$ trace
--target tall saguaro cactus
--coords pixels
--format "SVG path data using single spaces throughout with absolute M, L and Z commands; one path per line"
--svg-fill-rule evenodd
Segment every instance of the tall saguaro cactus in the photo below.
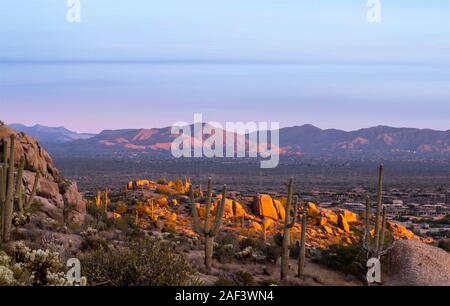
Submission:
M 377 204 L 375 220 L 375 228 L 374 243 L 372 243 L 371 238 L 371 221 L 372 217 L 371 210 L 371 203 L 369 194 L 366 197 L 365 228 L 363 246 L 368 251 L 371 256 L 380 257 L 387 251 L 384 248 L 386 231 L 387 215 L 388 211 L 386 207 L 382 204 L 382 185 L 383 173 L 384 169 L 382 165 L 379 168 L 378 186 L 377 197 Z
M 379 168 L 378 184 L 377 197 L 376 217 L 375 224 L 375 249 L 378 253 L 379 248 L 380 238 L 380 224 L 382 211 L 383 207 L 382 200 L 383 184 L 382 186 L 383 180 L 384 165 L 380 165 Z
M 3 227 L 2 238 L 4 242 L 9 242 L 11 233 L 12 221 L 14 198 L 14 150 L 15 136 L 13 133 L 10 137 L 10 142 L 9 163 L 7 173 L 7 182 L 2 182 L 3 184 L 7 183 L 5 199 L 3 205 L 2 215 L 3 219 Z
M 301 231 L 302 229 L 301 235 L 301 239 L 299 243 L 298 244 L 299 253 L 298 262 L 298 276 L 299 278 L 303 276 L 304 272 L 305 263 L 306 249 L 306 241 L 307 221 L 307 209 L 305 208 L 302 218 L 302 224 Z
M 298 197 L 293 198 L 293 180 L 291 177 L 288 182 L 288 194 L 285 206 L 285 217 L 283 239 L 282 251 L 281 264 L 281 280 L 283 281 L 287 280 L 288 273 L 289 267 L 289 259 L 290 249 L 289 251 L 290 243 L 290 231 L 296 222 L 298 210 Z M 294 203 L 294 214 L 291 222 L 291 211 L 292 203 Z
M 221 226 L 224 213 L 226 197 L 227 187 L 226 185 L 223 186 L 222 199 L 218 202 L 218 206 L 216 209 L 216 215 L 214 220 L 213 225 L 211 224 L 212 192 L 212 180 L 213 179 L 209 178 L 208 183 L 207 195 L 205 211 L 205 219 L 203 225 L 199 216 L 192 186 L 190 188 L 189 192 L 191 204 L 191 208 L 193 217 L 194 224 L 194 229 L 197 233 L 205 238 L 205 266 L 208 273 L 211 269 L 212 265 L 212 259 L 214 243 L 214 240 L 219 231 Z
M 25 211 L 29 209 L 33 202 L 36 192 L 39 179 L 39 172 L 36 173 L 35 179 L 31 193 L 27 200 L 23 185 L 23 175 L 25 164 L 25 157 L 20 157 L 19 167 L 15 176 L 14 157 L 15 134 L 10 135 L 9 147 L 9 156 L 7 156 L 7 141 L 3 141 L 3 164 L 0 168 L 0 194 L 2 218 L 2 223 L 1 240 L 4 242 L 9 242 L 11 238 L 11 232 L 14 210 L 14 206 L 15 200 L 20 213 L 14 216 L 14 220 L 18 217 L 18 225 L 25 220 L 30 216 L 25 216 Z

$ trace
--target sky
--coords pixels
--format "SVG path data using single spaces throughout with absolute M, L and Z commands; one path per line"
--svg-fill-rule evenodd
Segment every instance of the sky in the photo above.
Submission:
M 81 132 L 98 132 L 104 129 L 163 127 L 181 121 L 192 122 L 194 113 L 203 113 L 205 121 L 278 121 L 282 127 L 310 123 L 323 128 L 338 128 L 349 130 L 378 125 L 402 126 L 448 130 L 450 125 L 450 2 L 442 0 L 381 0 L 381 23 L 368 23 L 366 17 L 367 11 L 366 0 L 324 0 L 310 1 L 286 0 L 134 0 L 122 1 L 100 0 L 81 0 L 81 23 L 69 23 L 66 18 L 67 0 L 2 0 L 0 14 L 0 119 L 8 123 L 40 124 L 52 126 L 63 126 Z

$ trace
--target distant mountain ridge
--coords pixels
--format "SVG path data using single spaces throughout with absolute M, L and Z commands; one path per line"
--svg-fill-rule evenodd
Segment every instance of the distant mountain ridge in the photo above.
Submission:
M 379 126 L 352 131 L 346 131 L 335 129 L 322 129 L 309 124 L 300 126 L 288 127 L 280 129 L 280 149 L 281 155 L 289 156 L 310 155 L 355 155 L 374 154 L 381 156 L 404 153 L 402 154 L 430 155 L 435 154 L 450 156 L 450 130 L 442 131 L 427 129 L 405 128 L 398 128 L 386 126 Z M 163 128 L 141 129 L 106 130 L 88 139 L 78 139 L 48 148 L 57 155 L 71 155 L 90 156 L 101 155 L 106 156 L 120 155 L 147 154 L 151 156 L 155 154 L 170 155 L 171 142 L 179 135 L 172 135 L 170 126 Z M 232 132 L 222 132 L 228 136 L 232 136 Z
M 32 136 L 37 139 L 45 145 L 52 144 L 60 144 L 70 142 L 76 140 L 92 138 L 96 134 L 79 133 L 69 130 L 64 127 L 50 127 L 37 124 L 33 126 L 28 126 L 21 124 L 14 123 L 16 124 L 11 124 L 8 126 L 20 132 L 23 132 Z

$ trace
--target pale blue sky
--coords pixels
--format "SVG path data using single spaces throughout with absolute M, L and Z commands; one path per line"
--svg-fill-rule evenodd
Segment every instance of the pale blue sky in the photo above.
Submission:
M 136 0 L 122 1 L 100 0 L 82 0 L 81 24 L 69 24 L 66 19 L 66 0 L 2 0 L 0 14 L 0 118 L 5 121 L 32 124 L 62 125 L 81 131 L 97 131 L 107 128 L 167 126 L 178 120 L 191 121 L 195 112 L 203 112 L 206 120 L 261 120 L 280 121 L 282 126 L 310 123 L 323 127 L 350 129 L 380 124 L 450 129 L 450 2 L 442 0 L 382 0 L 382 24 L 369 24 L 366 20 L 366 0 L 331 1 L 265 0 Z M 21 106 L 32 108 L 33 112 L 23 113 Z

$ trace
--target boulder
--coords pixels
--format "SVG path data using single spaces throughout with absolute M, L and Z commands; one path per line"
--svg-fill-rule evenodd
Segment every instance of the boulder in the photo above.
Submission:
M 263 194 L 262 194 L 255 197 L 253 205 L 253 210 L 254 214 L 260 217 L 264 217 L 269 218 L 276 220 L 280 219 L 279 218 L 275 205 L 271 196 Z
M 345 232 L 350 232 L 350 227 L 348 223 L 348 222 L 343 214 L 338 214 L 338 227 Z
M 450 254 L 439 248 L 414 240 L 401 240 L 396 242 L 388 254 L 390 261 L 389 267 L 390 269 L 387 277 L 386 285 L 395 286 L 450 286 Z
M 70 210 L 68 213 L 68 222 L 76 224 L 80 224 L 84 223 L 85 218 L 86 214 L 86 201 L 78 191 L 77 184 L 74 182 L 69 182 L 65 189 L 65 192 L 63 196 L 64 201 L 65 205 L 70 205 Z
M 321 211 L 314 203 L 310 202 L 308 202 L 307 205 L 307 213 L 309 217 L 315 218 L 321 215 Z
M 48 152 L 44 150 L 41 146 L 35 139 L 30 136 L 23 133 L 20 133 L 15 130 L 10 128 L 5 125 L 0 125 L 0 139 L 9 138 L 11 134 L 16 134 L 15 149 L 15 160 L 18 164 L 21 156 L 24 156 L 26 161 L 26 169 L 32 170 L 33 172 L 40 171 L 43 176 L 47 178 L 57 179 L 59 176 L 59 172 L 54 165 L 52 160 Z M 2 146 L 0 143 L 0 147 Z
M 248 215 L 247 214 L 242 204 L 236 201 L 230 199 L 226 199 L 224 205 L 224 218 L 227 219 L 238 218 L 244 216 Z M 214 202 L 212 214 L 215 215 L 217 210 L 218 205 L 221 200 L 221 194 L 215 202 Z
M 387 226 L 388 230 L 390 230 L 397 239 L 411 239 L 415 238 L 415 236 L 413 232 L 407 229 L 403 226 L 393 222 L 389 221 L 387 221 Z
M 263 229 L 261 224 L 257 223 L 259 222 L 252 221 L 251 223 L 250 221 L 249 228 L 257 231 L 262 231 L 262 229 Z
M 279 220 L 284 220 L 286 216 L 285 205 L 286 204 L 283 204 L 285 200 L 283 201 L 277 200 L 273 200 L 274 205 L 278 215 Z
M 354 213 L 348 210 L 343 209 L 339 211 L 344 216 L 348 223 L 351 223 L 358 222 L 359 219 L 357 214 Z
M 37 196 L 34 199 L 34 204 L 38 209 L 38 211 L 42 212 L 47 216 L 54 220 L 62 223 L 64 220 L 63 211 L 49 201 L 49 199 L 43 197 Z

